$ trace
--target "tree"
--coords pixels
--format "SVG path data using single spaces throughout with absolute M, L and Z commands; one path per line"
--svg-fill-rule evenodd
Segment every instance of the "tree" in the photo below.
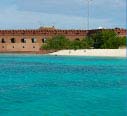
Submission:
M 101 31 L 100 31 L 92 35 L 92 39 L 94 40 L 94 48 L 99 49 L 115 49 L 119 48 L 119 37 L 117 37 L 117 34 L 112 30 L 103 30 Z
M 70 42 L 69 39 L 68 40 L 65 36 L 59 35 L 58 36 L 54 36 L 52 39 L 48 39 L 46 43 L 43 47 L 43 49 L 53 49 L 57 50 L 64 49 L 68 49 L 69 47 Z
M 126 37 L 119 37 L 119 40 L 120 46 L 126 46 L 126 40 L 127 42 Z
M 94 42 L 92 38 L 91 37 L 87 37 L 83 39 L 82 38 L 81 45 L 82 49 L 88 49 L 92 47 L 93 47 Z
M 126 46 L 126 37 L 118 37 L 116 33 L 114 32 L 116 31 L 110 30 L 102 30 L 98 31 L 99 32 L 93 34 L 93 35 L 83 38 L 85 39 L 79 40 L 74 40 L 70 41 L 69 39 L 64 36 L 60 35 L 59 36 L 55 36 L 51 39 L 49 39 L 47 40 L 45 45 L 42 46 L 43 49 L 52 50 L 50 49 L 54 50 L 71 49 L 88 49 L 92 47 L 94 47 L 96 49 L 117 49 L 121 46 Z
M 81 49 L 81 41 L 79 40 L 74 40 L 70 42 L 70 47 L 68 48 L 73 49 L 77 50 L 75 49 Z

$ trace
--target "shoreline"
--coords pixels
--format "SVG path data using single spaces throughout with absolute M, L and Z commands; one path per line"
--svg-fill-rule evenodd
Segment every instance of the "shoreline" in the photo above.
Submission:
M 57 56 L 79 56 L 94 57 L 114 57 L 118 58 L 122 57 L 120 58 L 125 58 L 127 57 L 127 53 L 126 49 L 82 49 L 78 50 L 58 50 L 60 51 L 52 50 L 48 50 L 47 52 L 47 50 L 35 52 L 0 52 L 0 55 L 5 54 L 15 55 L 13 54 L 17 55 L 15 54 L 22 55 L 42 55 Z
M 50 53 L 48 55 L 63 56 L 88 56 L 103 57 L 122 57 L 126 58 L 127 56 L 126 57 L 127 52 L 126 49 L 83 49 L 79 50 L 60 50 L 56 52 Z

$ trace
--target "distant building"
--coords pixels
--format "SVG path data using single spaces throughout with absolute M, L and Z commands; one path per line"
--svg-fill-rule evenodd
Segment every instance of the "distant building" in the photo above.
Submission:
M 0 52 L 36 52 L 40 51 L 42 45 L 46 43 L 44 42 L 48 39 L 52 38 L 54 36 L 59 35 L 63 35 L 70 39 L 71 40 L 79 40 L 102 29 L 89 30 L 63 30 L 57 29 L 54 27 L 40 27 L 39 29 L 29 30 L 0 30 Z M 126 36 L 126 30 L 124 29 L 115 28 L 116 29 L 112 29 L 119 35 L 117 36 Z
M 105 29 L 102 27 L 98 27 L 98 29 Z

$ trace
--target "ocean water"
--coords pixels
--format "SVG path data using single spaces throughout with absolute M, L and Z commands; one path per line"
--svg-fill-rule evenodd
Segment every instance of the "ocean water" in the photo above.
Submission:
M 1 53 L 0 58 L 0 116 L 126 116 L 127 114 L 127 60 L 124 58 L 109 58 L 87 57 L 74 57 L 58 56 L 24 55 L 2 55 Z

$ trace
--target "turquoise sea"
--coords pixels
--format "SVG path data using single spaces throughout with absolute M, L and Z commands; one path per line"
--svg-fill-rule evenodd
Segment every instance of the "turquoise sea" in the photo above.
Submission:
M 87 57 L 77 57 L 55 56 L 29 55 L 2 55 L 1 53 L 0 58 L 0 116 L 126 116 L 127 114 L 127 58 L 109 58 Z

